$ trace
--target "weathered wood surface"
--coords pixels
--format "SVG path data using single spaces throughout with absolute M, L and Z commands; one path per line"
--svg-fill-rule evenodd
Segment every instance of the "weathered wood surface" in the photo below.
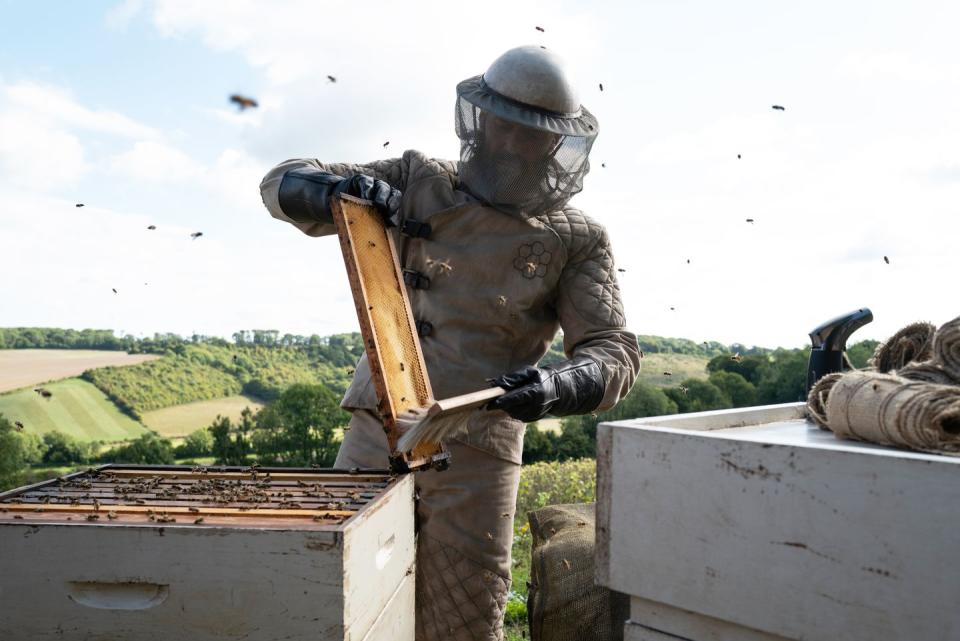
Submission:
M 403 641 L 413 640 L 412 607 L 414 570 L 413 477 L 402 477 L 335 531 L 316 531 L 307 526 L 275 526 L 271 528 L 170 526 L 157 523 L 121 526 L 96 523 L 37 523 L 17 521 L 0 522 L 0 639 L 40 641 L 45 639 L 150 640 L 188 639 L 198 641 L 237 639 L 272 641 L 276 639 L 374 641 L 388 638 Z M 389 607 L 398 612 L 402 625 L 380 615 Z
M 713 412 L 600 424 L 598 432 L 598 582 L 621 592 L 790 639 L 843 639 L 853 641 L 908 639 L 918 641 L 960 638 L 960 609 L 955 606 L 960 587 L 960 558 L 954 553 L 960 521 L 960 460 L 835 439 L 802 419 L 802 403 L 740 412 Z
M 651 631 L 672 635 L 668 638 L 698 641 L 790 641 L 783 637 L 744 627 L 728 621 L 677 608 L 646 599 L 631 596 L 630 609 L 630 620 L 627 627 L 639 625 L 649 629 L 645 633 L 649 635 Z M 644 634 L 638 630 L 635 634 Z

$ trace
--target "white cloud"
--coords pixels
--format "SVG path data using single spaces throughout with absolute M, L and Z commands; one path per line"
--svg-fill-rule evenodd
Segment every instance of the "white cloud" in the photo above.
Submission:
M 157 141 L 138 141 L 131 149 L 112 158 L 110 162 L 111 169 L 115 172 L 123 175 L 148 182 L 173 183 L 203 179 L 206 169 L 198 162 L 182 151 L 165 143 Z
M 90 168 L 85 158 L 83 147 L 79 139 L 71 133 L 51 127 L 44 121 L 28 114 L 0 111 L 0 181 L 39 191 L 62 188 L 74 185 Z
M 110 111 L 89 109 L 79 104 L 63 89 L 56 87 L 31 83 L 18 83 L 4 87 L 5 100 L 15 110 L 25 110 L 37 117 L 69 127 L 132 138 L 159 138 L 159 132 L 155 129 L 137 122 L 121 114 Z

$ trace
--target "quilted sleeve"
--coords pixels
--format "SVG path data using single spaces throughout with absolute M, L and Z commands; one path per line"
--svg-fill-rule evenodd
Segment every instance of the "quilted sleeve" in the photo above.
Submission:
M 406 185 L 406 175 L 407 159 L 406 155 L 402 158 L 381 160 L 363 164 L 337 163 L 323 163 L 314 159 L 295 159 L 284 161 L 269 171 L 260 184 L 261 197 L 267 209 L 274 218 L 290 223 L 309 236 L 322 236 L 336 234 L 335 225 L 312 222 L 296 222 L 287 217 L 280 208 L 278 198 L 282 178 L 287 171 L 304 167 L 311 167 L 327 172 L 347 177 L 358 174 L 365 174 L 387 182 L 397 189 L 403 191 Z
M 568 230 L 568 257 L 560 278 L 557 302 L 557 310 L 564 337 L 564 349 L 567 357 L 590 356 L 600 364 L 605 386 L 604 396 L 597 411 L 604 411 L 613 407 L 631 388 L 640 370 L 640 352 L 636 336 L 625 329 L 625 319 L 609 240 L 605 229 L 598 223 L 574 211 L 567 216 Z

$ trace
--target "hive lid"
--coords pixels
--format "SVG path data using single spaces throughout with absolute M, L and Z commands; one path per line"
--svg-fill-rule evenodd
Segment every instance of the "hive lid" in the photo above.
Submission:
M 35 522 L 84 525 L 148 525 L 277 529 L 341 530 L 390 490 L 396 477 L 386 470 L 344 470 L 299 468 L 106 465 L 9 491 L 0 495 L 0 523 Z

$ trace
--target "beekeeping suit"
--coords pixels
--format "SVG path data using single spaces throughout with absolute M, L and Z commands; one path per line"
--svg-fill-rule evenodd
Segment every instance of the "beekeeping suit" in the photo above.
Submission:
M 501 640 L 503 615 L 510 584 L 512 529 L 521 460 L 524 423 L 540 418 L 607 410 L 628 392 L 640 367 L 637 339 L 626 328 L 609 240 L 603 226 L 566 203 L 580 190 L 589 167 L 588 154 L 598 131 L 596 119 L 582 106 L 556 55 L 538 47 L 520 47 L 502 54 L 483 75 L 464 80 L 457 87 L 456 130 L 461 142 L 460 162 L 433 159 L 409 150 L 402 157 L 363 164 L 330 164 L 311 159 L 285 161 L 269 172 L 261 184 L 262 198 L 271 215 L 313 236 L 336 234 L 329 208 L 330 197 L 343 192 L 372 200 L 392 229 L 435 398 L 445 398 L 485 388 L 491 379 L 510 391 L 485 409 L 467 413 L 460 431 L 446 444 L 452 455 L 450 470 L 417 473 L 418 505 L 417 640 Z M 353 414 L 336 462 L 337 467 L 385 467 L 388 454 L 367 359 L 363 356 L 341 405 Z M 561 328 L 568 361 L 552 367 L 535 367 Z

